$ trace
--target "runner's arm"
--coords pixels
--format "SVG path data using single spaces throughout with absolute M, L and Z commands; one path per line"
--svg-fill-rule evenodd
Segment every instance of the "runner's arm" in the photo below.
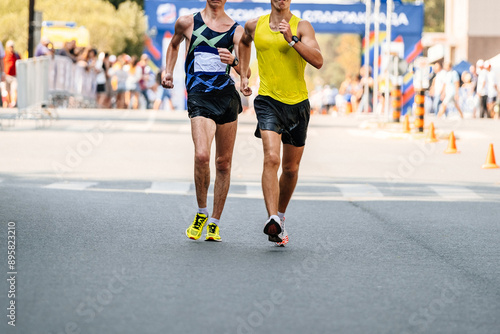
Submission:
M 179 17 L 175 24 L 175 31 L 173 36 L 167 49 L 166 60 L 166 66 L 162 77 L 162 86 L 166 88 L 173 88 L 173 73 L 178 55 L 179 49 L 182 42 L 186 37 L 188 30 L 192 28 L 193 24 L 193 15 L 187 15 Z
M 239 42 L 239 46 L 240 66 L 240 73 L 248 73 L 248 77 L 246 76 L 240 76 L 241 80 L 240 90 L 245 96 L 249 96 L 253 93 L 251 89 L 248 85 L 249 81 L 250 67 L 249 69 L 251 54 L 251 46 L 257 23 L 258 18 L 247 21 L 245 25 L 244 31 Z
M 293 48 L 301 55 L 304 60 L 316 68 L 319 69 L 323 66 L 323 58 L 320 49 L 319 45 L 315 37 L 315 32 L 312 26 L 309 22 L 305 20 L 301 20 L 298 25 L 297 30 L 297 37 L 299 38 L 299 42 L 294 44 Z M 279 24 L 280 31 L 285 39 L 289 44 L 292 40 L 292 34 L 289 23 L 284 20 Z
M 235 30 L 235 32 L 233 38 L 234 47 L 235 55 L 230 54 L 232 53 L 226 54 L 224 51 L 224 61 L 223 59 L 223 55 L 221 55 L 221 51 L 219 49 L 219 53 L 221 56 L 221 61 L 224 63 L 231 65 L 236 57 L 239 59 L 239 43 L 242 36 L 244 32 L 244 30 L 242 26 L 238 26 Z M 236 65 L 238 66 L 234 66 L 235 71 L 241 76 L 240 69 L 240 64 Z M 247 74 L 248 79 L 251 75 L 251 73 L 250 68 L 247 73 Z M 227 49 L 223 49 L 221 50 L 225 50 Z M 229 52 L 228 49 L 227 52 Z

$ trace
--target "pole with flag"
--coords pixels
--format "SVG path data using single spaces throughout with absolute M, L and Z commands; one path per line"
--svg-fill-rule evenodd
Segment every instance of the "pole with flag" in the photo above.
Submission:
M 385 104 L 384 108 L 388 123 L 391 121 L 392 117 L 389 112 L 390 92 L 390 70 L 391 48 L 391 44 L 392 38 L 391 40 L 392 30 L 392 22 L 393 4 L 394 6 L 393 0 L 387 0 L 387 6 L 386 29 L 386 48 L 385 52 L 386 62 L 387 66 L 385 70 L 386 70 L 385 96 Z
M 365 3 L 366 8 L 365 21 L 365 38 L 364 53 L 364 57 L 365 61 L 364 62 L 365 70 L 364 77 L 365 81 L 364 86 L 364 109 L 363 107 L 364 112 L 368 112 L 370 103 L 369 98 L 369 84 L 370 70 L 369 72 L 370 64 L 370 37 L 371 15 L 371 4 L 372 0 L 366 0 Z
M 380 22 L 379 18 L 380 14 L 380 0 L 375 0 L 374 15 L 374 67 L 373 76 L 374 80 L 373 87 L 373 110 L 375 113 L 378 109 L 377 107 L 378 105 L 378 88 L 379 56 L 379 44 L 380 26 Z

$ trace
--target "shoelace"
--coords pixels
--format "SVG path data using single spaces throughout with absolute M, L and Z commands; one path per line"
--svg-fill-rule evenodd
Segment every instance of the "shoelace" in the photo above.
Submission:
M 200 216 L 201 215 L 197 215 L 196 217 L 196 221 L 194 223 L 194 225 L 193 223 L 195 229 L 200 229 L 201 225 L 202 225 L 204 220 L 205 220 L 205 218 Z
M 210 233 L 215 233 L 216 231 L 216 229 L 217 225 L 215 224 L 211 224 L 208 226 L 209 232 Z

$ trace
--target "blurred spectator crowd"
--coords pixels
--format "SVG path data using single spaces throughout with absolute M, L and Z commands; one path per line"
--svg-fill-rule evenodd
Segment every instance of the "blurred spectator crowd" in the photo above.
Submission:
M 153 70 L 154 65 L 150 62 L 147 53 L 139 57 L 125 54 L 113 55 L 87 47 L 77 47 L 75 40 L 65 42 L 62 48 L 55 50 L 48 38 L 42 38 L 35 51 L 35 57 L 56 56 L 69 58 L 80 71 L 93 74 L 92 99 L 96 108 L 142 109 L 162 109 L 173 110 L 170 92 L 161 86 L 161 69 Z M 438 61 L 433 63 L 430 78 L 430 88 L 426 93 L 426 112 L 439 116 L 457 113 L 462 117 L 499 118 L 500 102 L 497 98 L 499 89 L 497 77 L 488 61 L 480 60 L 466 70 L 455 68 L 448 62 Z M 369 113 L 373 111 L 374 80 L 370 68 L 363 66 L 357 75 L 347 75 L 338 88 L 331 85 L 318 86 L 310 95 L 312 113 L 334 114 Z M 16 52 L 13 40 L 8 40 L 4 47 L 0 41 L 0 63 L 2 107 L 7 108 L 15 107 L 17 103 L 17 95 L 16 62 L 22 57 Z M 385 101 L 385 88 L 387 73 L 382 73 L 379 77 L 377 100 L 378 104 L 376 112 L 382 114 Z M 249 99 L 242 97 L 244 110 L 252 110 L 253 95 Z M 368 86 L 369 96 L 364 95 L 365 86 Z M 238 87 L 239 81 L 236 75 L 234 79 Z M 391 77 L 389 91 L 393 88 Z
M 469 69 L 465 70 L 460 73 L 452 67 L 452 63 L 438 61 L 433 64 L 433 68 L 432 83 L 429 92 L 432 102 L 430 113 L 434 113 L 440 116 L 446 113 L 456 110 L 461 115 L 466 114 L 473 118 L 499 118 L 500 102 L 497 98 L 499 89 L 498 84 L 498 78 L 492 70 L 492 65 L 487 61 L 481 59 L 474 65 L 470 65 Z
M 67 41 L 61 49 L 55 50 L 47 38 L 42 38 L 35 51 L 35 57 L 50 56 L 57 56 L 68 57 L 78 67 L 82 68 L 87 72 L 95 74 L 95 106 L 99 108 L 160 109 L 166 109 L 173 110 L 170 93 L 161 86 L 161 70 L 153 71 L 148 55 L 144 54 L 140 57 L 125 54 L 113 55 L 87 47 L 77 47 L 75 40 Z M 5 51 L 0 41 L 0 62 L 2 107 L 16 107 L 17 97 L 16 61 L 21 58 L 14 48 L 14 42 L 10 40 L 6 43 Z
M 467 70 L 457 67 L 453 67 L 450 62 L 438 61 L 432 64 L 430 76 L 430 87 L 426 94 L 426 112 L 440 117 L 446 115 L 457 113 L 460 117 L 477 118 L 499 118 L 500 106 L 498 76 L 492 69 L 492 65 L 487 61 L 480 59 L 475 65 L 471 65 Z M 338 88 L 329 85 L 319 86 L 310 94 L 311 107 L 313 112 L 327 114 L 369 113 L 373 111 L 373 87 L 374 81 L 370 68 L 368 77 L 366 73 L 366 67 L 362 67 L 358 75 L 347 75 Z M 388 73 L 381 73 L 378 80 L 379 84 L 377 100 L 378 104 L 376 112 L 380 114 L 384 112 L 386 77 Z M 365 103 L 364 98 L 365 82 L 368 87 L 368 104 Z M 389 85 L 389 91 L 393 90 L 392 77 Z

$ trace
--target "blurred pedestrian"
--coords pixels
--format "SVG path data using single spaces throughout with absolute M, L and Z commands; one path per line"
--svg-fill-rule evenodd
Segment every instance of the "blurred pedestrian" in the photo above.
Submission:
M 485 61 L 484 66 L 484 67 L 487 72 L 487 103 L 488 117 L 492 118 L 494 113 L 493 108 L 495 104 L 496 104 L 498 92 L 497 91 L 497 87 L 495 74 L 491 71 L 491 65 L 489 61 Z
M 460 80 L 458 74 L 452 67 L 451 62 L 446 62 L 443 68 L 446 74 L 444 78 L 444 83 L 442 95 L 443 96 L 442 101 L 437 117 L 439 117 L 445 113 L 449 104 L 452 103 L 460 114 L 461 118 L 463 118 L 463 114 L 460 107 L 459 102 L 459 94 Z
M 351 101 L 353 94 L 354 90 L 353 83 L 353 79 L 351 75 L 350 74 L 346 74 L 344 79 L 340 85 L 339 92 L 336 97 L 336 103 L 335 103 L 337 107 L 340 111 L 345 111 L 349 109 L 353 110 L 352 109 L 352 106 Z M 347 107 L 348 104 L 351 104 L 350 108 Z
M 161 84 L 161 70 L 155 77 L 155 81 L 151 88 L 151 89 L 154 94 L 153 99 L 149 99 L 154 101 L 153 108 L 155 110 L 160 110 L 165 100 L 166 102 L 166 109 L 170 111 L 174 111 L 174 107 L 171 98 L 171 94 L 169 90 L 164 88 Z
M 360 69 L 359 75 L 360 79 L 359 84 L 360 88 L 355 93 L 355 95 L 358 100 L 358 107 L 355 111 L 364 113 L 368 113 L 372 111 L 373 97 L 373 90 L 374 80 L 372 74 L 372 68 L 364 64 Z M 365 85 L 369 86 L 368 87 L 368 94 L 365 94 Z M 366 105 L 369 105 L 366 111 Z M 368 99 L 368 103 L 366 103 L 366 99 Z
M 132 57 L 128 57 L 126 65 L 124 66 L 124 70 L 127 74 L 126 84 L 125 99 L 125 104 L 127 108 L 132 109 L 138 109 L 139 103 L 140 94 L 140 90 L 139 83 L 142 78 L 142 70 L 138 63 L 139 61 L 136 55 Z
M 15 64 L 20 58 L 19 54 L 15 51 L 14 44 L 12 40 L 6 41 L 6 46 L 4 60 L 5 82 L 5 87 L 6 93 L 5 100 L 3 99 L 3 104 L 4 108 L 9 107 L 14 108 L 17 104 L 17 89 L 16 68 Z
M 127 55 L 123 54 L 117 57 L 113 64 L 108 72 L 111 78 L 111 83 L 115 100 L 115 108 L 122 109 L 126 107 L 125 102 L 126 81 L 128 76 L 127 72 L 124 69 L 125 61 L 124 57 Z
M 438 61 L 433 64 L 432 68 L 433 68 L 434 75 L 430 89 L 430 94 L 432 97 L 432 108 L 431 113 L 438 114 L 442 102 L 444 82 L 445 80 L 446 72 L 443 68 L 443 65 L 441 61 Z
M 0 40 L 0 97 L 1 95 L 3 101 L 4 96 L 4 92 L 5 94 L 7 93 L 5 89 L 5 80 L 4 65 L 4 61 L 5 51 L 3 47 L 3 44 Z M 3 106 L 3 103 L 0 103 L 0 106 Z
M 42 37 L 39 44 L 37 46 L 35 52 L 35 57 L 48 56 L 54 55 L 53 54 L 53 50 L 49 49 L 50 41 L 51 40 L 47 37 Z
M 475 105 L 475 85 L 472 81 L 472 76 L 470 72 L 464 71 L 461 76 L 461 79 L 463 83 L 459 90 L 459 95 L 460 103 L 459 103 L 464 113 L 468 113 L 472 115 L 474 111 Z
M 74 40 L 70 40 L 72 41 L 66 41 L 63 46 L 63 48 L 56 51 L 56 55 L 68 57 L 69 58 L 75 63 L 77 62 L 77 57 L 75 53 L 76 45 L 76 41 Z
M 110 108 L 110 93 L 109 89 L 110 85 L 108 84 L 109 76 L 108 72 L 110 67 L 109 54 L 107 53 L 101 52 L 98 57 L 95 63 L 96 79 L 97 88 L 96 86 L 97 98 L 97 103 L 100 108 Z
M 150 109 L 150 101 L 147 92 L 149 88 L 148 86 L 149 78 L 149 74 L 151 73 L 151 69 L 148 65 L 149 56 L 146 54 L 142 54 L 139 62 L 138 65 L 141 71 L 141 78 L 138 83 L 140 92 L 144 98 L 146 102 L 146 109 Z
M 484 60 L 479 59 L 476 66 L 478 71 L 477 92 L 478 97 L 479 101 L 480 118 L 484 117 L 488 118 L 489 116 L 487 104 L 488 96 L 488 71 L 484 67 Z

